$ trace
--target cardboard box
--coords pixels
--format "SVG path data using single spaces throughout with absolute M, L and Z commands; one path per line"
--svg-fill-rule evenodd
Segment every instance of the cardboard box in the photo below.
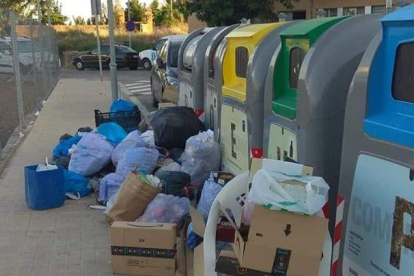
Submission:
M 114 273 L 127 274 L 155 276 L 174 276 L 176 268 L 176 242 L 177 232 L 175 224 L 148 223 L 128 222 L 114 222 L 111 227 L 111 243 L 112 267 Z
M 254 270 L 243 268 L 240 265 L 233 251 L 228 251 L 224 250 L 222 251 L 221 251 L 216 263 L 216 272 L 219 273 L 227 275 L 238 276 L 273 276 L 273 275 L 266 273 Z
M 280 211 L 273 211 L 260 206 L 255 206 L 252 220 L 247 240 L 237 230 L 234 245 L 234 250 L 241 267 L 273 274 L 279 276 L 291 275 L 294 276 L 317 276 L 319 272 L 328 220 L 323 218 L 319 218 L 314 216 L 308 216 Z

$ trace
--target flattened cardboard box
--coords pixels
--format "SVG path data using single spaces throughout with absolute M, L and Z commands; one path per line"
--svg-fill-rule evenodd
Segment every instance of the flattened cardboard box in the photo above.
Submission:
M 115 222 L 111 227 L 111 243 L 112 265 L 114 273 L 127 274 L 159 276 L 174 276 L 176 268 L 176 224 L 170 224 L 148 223 L 128 222 Z
M 277 276 L 317 276 L 319 272 L 328 220 L 323 218 L 319 218 L 314 216 L 308 216 L 280 211 L 273 211 L 260 206 L 255 206 L 250 229 L 247 241 L 237 231 L 234 246 L 234 250 L 241 267 L 273 274 Z

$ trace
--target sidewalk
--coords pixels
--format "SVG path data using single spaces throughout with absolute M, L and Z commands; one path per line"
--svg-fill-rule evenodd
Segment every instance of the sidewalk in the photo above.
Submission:
M 47 155 L 51 160 L 51 152 L 62 134 L 67 133 L 74 134 L 79 127 L 89 126 L 94 127 L 94 109 L 108 110 L 111 99 L 109 82 L 67 79 L 62 79 L 49 99 L 37 119 L 31 131 L 16 152 L 12 160 L 0 178 L 0 276 L 58 276 L 62 275 L 71 276 L 83 275 L 88 276 L 97 276 L 112 275 L 110 263 L 110 252 L 108 230 L 102 211 L 89 209 L 89 204 L 95 204 L 95 197 L 91 196 L 78 201 L 67 201 L 63 207 L 46 211 L 37 212 L 28 209 L 25 202 L 24 187 L 24 165 L 43 163 Z

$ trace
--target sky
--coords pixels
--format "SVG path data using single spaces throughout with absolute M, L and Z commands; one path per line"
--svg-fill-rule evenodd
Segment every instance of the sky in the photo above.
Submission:
M 85 18 L 88 18 L 92 16 L 91 13 L 91 1 L 89 0 L 58 0 L 60 1 L 58 2 L 62 4 L 62 13 L 70 18 L 73 16 L 78 17 L 76 16 L 81 16 Z M 152 0 L 138 0 L 142 3 L 144 3 L 148 4 L 152 2 Z M 126 6 L 127 0 L 122 0 L 120 1 L 124 4 L 125 2 L 125 8 Z M 106 0 L 101 0 L 103 1 L 101 2 L 106 4 Z

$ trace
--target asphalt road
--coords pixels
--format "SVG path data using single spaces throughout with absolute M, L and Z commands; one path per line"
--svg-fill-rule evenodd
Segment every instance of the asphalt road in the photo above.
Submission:
M 126 88 L 130 91 L 129 94 L 140 101 L 150 113 L 152 111 L 156 109 L 152 105 L 152 99 L 150 85 L 150 71 L 148 71 L 141 69 L 134 71 L 127 69 L 118 69 L 118 82 L 124 84 Z M 87 69 L 83 71 L 78 71 L 74 69 L 63 69 L 62 71 L 61 78 L 70 78 L 92 80 L 100 80 L 100 75 L 99 70 L 91 69 Z M 104 80 L 110 80 L 110 70 L 103 70 L 103 76 Z

